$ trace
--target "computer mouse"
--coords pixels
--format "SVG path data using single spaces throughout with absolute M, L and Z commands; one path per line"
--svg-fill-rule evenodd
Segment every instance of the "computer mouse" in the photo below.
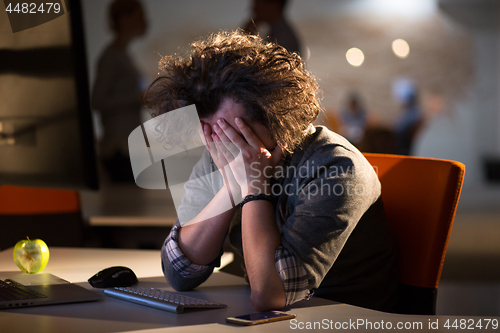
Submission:
M 126 287 L 134 285 L 138 282 L 137 278 L 135 274 L 130 268 L 121 266 L 114 266 L 102 270 L 87 280 L 91 285 L 96 288 L 121 287 Z

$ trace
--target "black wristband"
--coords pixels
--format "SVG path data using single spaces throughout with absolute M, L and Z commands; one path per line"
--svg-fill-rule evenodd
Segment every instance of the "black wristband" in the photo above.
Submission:
M 251 201 L 260 200 L 265 200 L 270 202 L 273 203 L 273 198 L 271 195 L 261 194 L 249 194 L 239 203 L 240 207 L 243 207 L 243 205 Z

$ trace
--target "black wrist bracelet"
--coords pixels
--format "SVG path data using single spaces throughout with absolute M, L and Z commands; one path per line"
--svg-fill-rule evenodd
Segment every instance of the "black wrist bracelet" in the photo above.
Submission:
M 249 194 L 239 203 L 240 207 L 243 207 L 243 205 L 251 201 L 260 200 L 265 200 L 270 202 L 273 203 L 273 197 L 269 195 L 263 194 Z

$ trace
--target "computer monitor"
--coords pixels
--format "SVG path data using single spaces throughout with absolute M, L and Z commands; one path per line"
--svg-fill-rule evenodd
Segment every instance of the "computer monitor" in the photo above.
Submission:
M 29 4 L 25 9 L 23 4 L 17 8 L 13 6 L 0 9 L 0 185 L 21 185 L 42 187 L 78 189 L 98 189 L 97 166 L 91 110 L 90 106 L 81 7 L 79 0 L 66 0 L 47 3 L 37 1 L 35 5 Z

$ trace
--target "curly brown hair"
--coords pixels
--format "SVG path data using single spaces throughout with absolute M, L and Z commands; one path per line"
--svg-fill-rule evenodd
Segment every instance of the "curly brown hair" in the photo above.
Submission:
M 263 41 L 260 37 L 245 34 L 240 30 L 230 32 L 221 32 L 195 42 L 191 44 L 191 51 L 186 57 L 168 56 L 162 58 L 159 64 L 160 75 L 151 85 L 145 95 L 146 105 L 156 110 L 151 115 L 156 116 L 187 105 L 195 104 L 200 118 L 209 117 L 215 113 L 225 98 L 230 98 L 244 106 L 250 120 L 261 123 L 269 129 L 272 137 L 286 152 L 291 153 L 303 142 L 309 126 L 317 117 L 321 108 L 318 95 L 318 86 L 314 77 L 304 69 L 303 61 L 297 53 L 292 54 L 279 45 Z M 161 126 L 165 137 L 172 138 L 170 143 L 175 140 L 176 127 L 172 122 L 171 126 Z

